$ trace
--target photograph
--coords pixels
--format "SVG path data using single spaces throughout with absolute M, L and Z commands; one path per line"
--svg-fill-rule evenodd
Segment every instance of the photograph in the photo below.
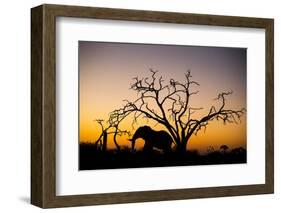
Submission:
M 79 140 L 79 170 L 131 168 L 172 166 L 185 166 L 247 163 L 247 127 L 246 117 L 247 49 L 243 48 L 173 45 L 105 42 L 85 41 L 79 41 L 78 47 L 79 51 Z
M 274 194 L 274 37 L 275 21 L 273 15 L 243 14 L 240 7 L 238 13 L 228 13 L 221 15 L 216 11 L 217 7 L 210 3 L 208 8 L 213 8 L 203 13 L 173 10 L 169 7 L 162 10 L 156 7 L 115 7 L 42 4 L 31 8 L 29 27 L 31 36 L 30 73 L 30 132 L 30 177 L 29 182 L 30 204 L 42 208 L 52 208 L 193 199 L 240 196 L 266 194 Z

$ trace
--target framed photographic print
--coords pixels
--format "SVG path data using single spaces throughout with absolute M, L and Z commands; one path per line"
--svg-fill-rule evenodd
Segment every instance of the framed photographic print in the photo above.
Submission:
M 32 135 L 31 148 L 31 204 L 44 208 L 184 199 L 274 193 L 274 157 L 273 150 L 274 116 L 273 112 L 274 40 L 273 33 L 274 25 L 272 19 L 191 14 L 57 5 L 42 5 L 31 9 L 31 87 Z

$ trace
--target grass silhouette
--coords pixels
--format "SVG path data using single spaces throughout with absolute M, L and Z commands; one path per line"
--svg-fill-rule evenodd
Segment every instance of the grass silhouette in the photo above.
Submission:
M 206 154 L 201 154 L 196 150 L 187 151 L 183 153 L 173 152 L 165 154 L 157 150 L 153 150 L 150 152 L 144 152 L 141 150 L 132 152 L 131 148 L 127 147 L 123 147 L 118 151 L 114 149 L 104 151 L 98 146 L 92 143 L 86 143 L 84 142 L 79 144 L 79 170 L 109 169 L 126 168 L 156 167 L 173 166 L 201 165 L 229 164 L 246 163 L 246 151 L 244 148 L 240 147 L 227 151 L 223 150 L 216 150 L 212 149 L 208 150 Z

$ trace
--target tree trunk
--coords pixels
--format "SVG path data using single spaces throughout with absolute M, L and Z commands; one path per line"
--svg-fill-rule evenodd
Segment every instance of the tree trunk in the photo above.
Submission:
M 176 152 L 181 153 L 185 153 L 186 152 L 186 148 L 185 144 L 181 143 L 179 144 L 178 144 L 176 148 Z
M 117 129 L 114 135 L 114 142 L 116 147 L 119 152 L 120 150 L 120 146 L 118 145 L 116 137 L 117 137 Z
M 107 133 L 105 130 L 103 133 L 103 138 L 102 151 L 105 152 L 106 152 L 107 148 Z
M 187 143 L 189 139 L 186 139 L 182 140 L 178 143 L 177 144 L 176 151 L 179 153 L 186 153 L 187 149 Z

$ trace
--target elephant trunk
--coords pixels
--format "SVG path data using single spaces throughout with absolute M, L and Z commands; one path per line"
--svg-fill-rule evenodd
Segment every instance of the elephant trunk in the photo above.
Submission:
M 131 140 L 132 145 L 131 148 L 133 152 L 135 149 L 135 140 Z
M 132 137 L 133 138 L 128 140 L 131 141 L 132 145 L 131 146 L 132 151 L 136 150 L 135 149 L 135 143 L 137 138 L 138 138 L 137 134 L 133 134 L 135 135 Z

